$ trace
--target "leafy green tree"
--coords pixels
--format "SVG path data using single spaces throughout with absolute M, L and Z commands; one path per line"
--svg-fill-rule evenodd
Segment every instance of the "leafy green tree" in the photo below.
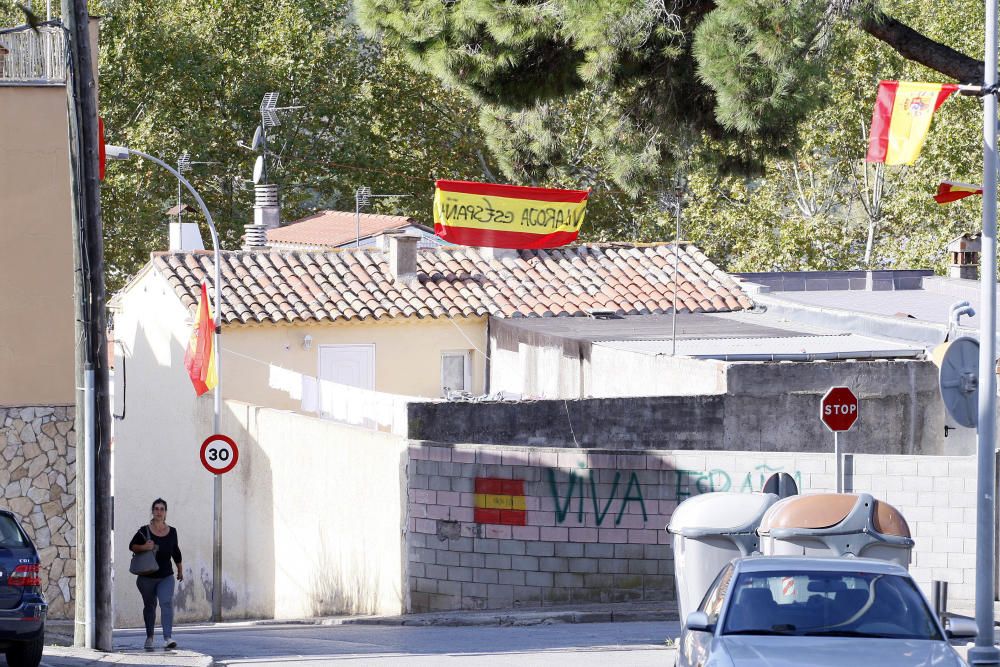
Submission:
M 651 147 L 659 152 L 659 166 L 671 170 L 683 144 L 673 140 L 677 127 L 711 139 L 720 150 L 713 157 L 725 168 L 759 169 L 768 157 L 790 156 L 797 146 L 800 123 L 829 97 L 826 76 L 838 19 L 846 20 L 910 59 L 964 80 L 978 80 L 983 64 L 921 34 L 869 2 L 816 0 L 700 0 L 672 4 L 629 0 L 537 0 L 531 2 L 459 0 L 355 0 L 360 23 L 371 34 L 379 34 L 388 45 L 401 49 L 418 70 L 432 74 L 480 103 L 497 105 L 514 113 L 567 103 L 583 89 L 604 97 L 616 116 L 646 137 L 647 142 L 625 141 L 608 132 L 604 149 L 618 154 L 611 164 L 634 162 Z M 614 175 L 620 187 L 637 192 L 636 170 L 624 169 Z M 531 143 L 543 147 L 547 141 L 538 132 Z M 503 144 L 503 138 L 490 133 L 491 146 Z

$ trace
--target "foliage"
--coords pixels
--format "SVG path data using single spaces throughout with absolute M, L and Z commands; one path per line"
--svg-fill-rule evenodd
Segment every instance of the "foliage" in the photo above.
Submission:
M 279 106 L 304 106 L 281 114 L 281 125 L 270 130 L 269 180 L 280 184 L 283 220 L 293 220 L 322 208 L 354 209 L 354 189 L 365 184 L 376 193 L 413 195 L 407 198 L 375 200 L 374 209 L 429 219 L 429 203 L 435 177 L 482 178 L 491 161 L 484 153 L 474 111 L 450 105 L 440 83 L 413 72 L 398 56 L 363 38 L 350 20 L 348 3 L 334 0 L 280 0 L 261 6 L 230 0 L 107 0 L 93 10 L 104 14 L 101 29 L 101 106 L 109 142 L 134 147 L 174 163 L 187 150 L 195 164 L 187 176 L 201 193 L 219 229 L 224 248 L 240 247 L 243 226 L 252 222 L 253 188 L 249 180 L 256 154 L 237 144 L 248 144 L 260 120 L 259 107 L 264 92 L 279 91 Z M 166 248 L 166 209 L 177 202 L 177 182 L 163 169 L 135 159 L 127 163 L 111 164 L 102 189 L 109 289 L 117 288 L 148 259 L 149 252 Z M 196 209 L 186 220 L 203 220 Z M 183 199 L 195 209 L 186 192 Z

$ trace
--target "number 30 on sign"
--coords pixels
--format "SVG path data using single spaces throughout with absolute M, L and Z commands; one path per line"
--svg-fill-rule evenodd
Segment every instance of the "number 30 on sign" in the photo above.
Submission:
M 239 452 L 235 441 L 229 437 L 221 434 L 214 434 L 205 439 L 201 447 L 200 458 L 203 465 L 208 471 L 214 474 L 223 474 L 234 468 L 239 458 Z

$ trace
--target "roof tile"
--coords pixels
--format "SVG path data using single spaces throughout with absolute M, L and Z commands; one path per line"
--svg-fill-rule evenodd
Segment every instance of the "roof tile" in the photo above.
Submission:
M 478 249 L 458 246 L 418 250 L 418 278 L 408 284 L 396 282 L 390 274 L 387 255 L 378 249 L 369 248 L 320 251 L 223 252 L 223 319 L 225 323 L 331 321 L 369 318 L 486 316 L 513 317 L 584 316 L 590 309 L 609 309 L 623 314 L 668 313 L 674 300 L 674 244 L 633 245 L 610 244 L 577 246 L 503 254 L 496 259 Z M 681 243 L 678 249 L 677 302 L 679 312 L 718 312 L 751 308 L 753 303 L 736 282 L 691 244 Z M 196 307 L 201 279 L 213 282 L 212 253 L 206 250 L 181 253 L 154 253 L 153 262 L 189 311 Z

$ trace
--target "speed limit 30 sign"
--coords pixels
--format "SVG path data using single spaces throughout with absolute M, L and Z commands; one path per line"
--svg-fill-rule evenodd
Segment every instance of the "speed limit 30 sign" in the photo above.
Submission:
M 223 474 L 233 469 L 237 463 L 239 456 L 238 448 L 235 441 L 230 437 L 220 434 L 214 434 L 205 439 L 201 447 L 200 456 L 201 463 L 210 472 L 214 474 Z

